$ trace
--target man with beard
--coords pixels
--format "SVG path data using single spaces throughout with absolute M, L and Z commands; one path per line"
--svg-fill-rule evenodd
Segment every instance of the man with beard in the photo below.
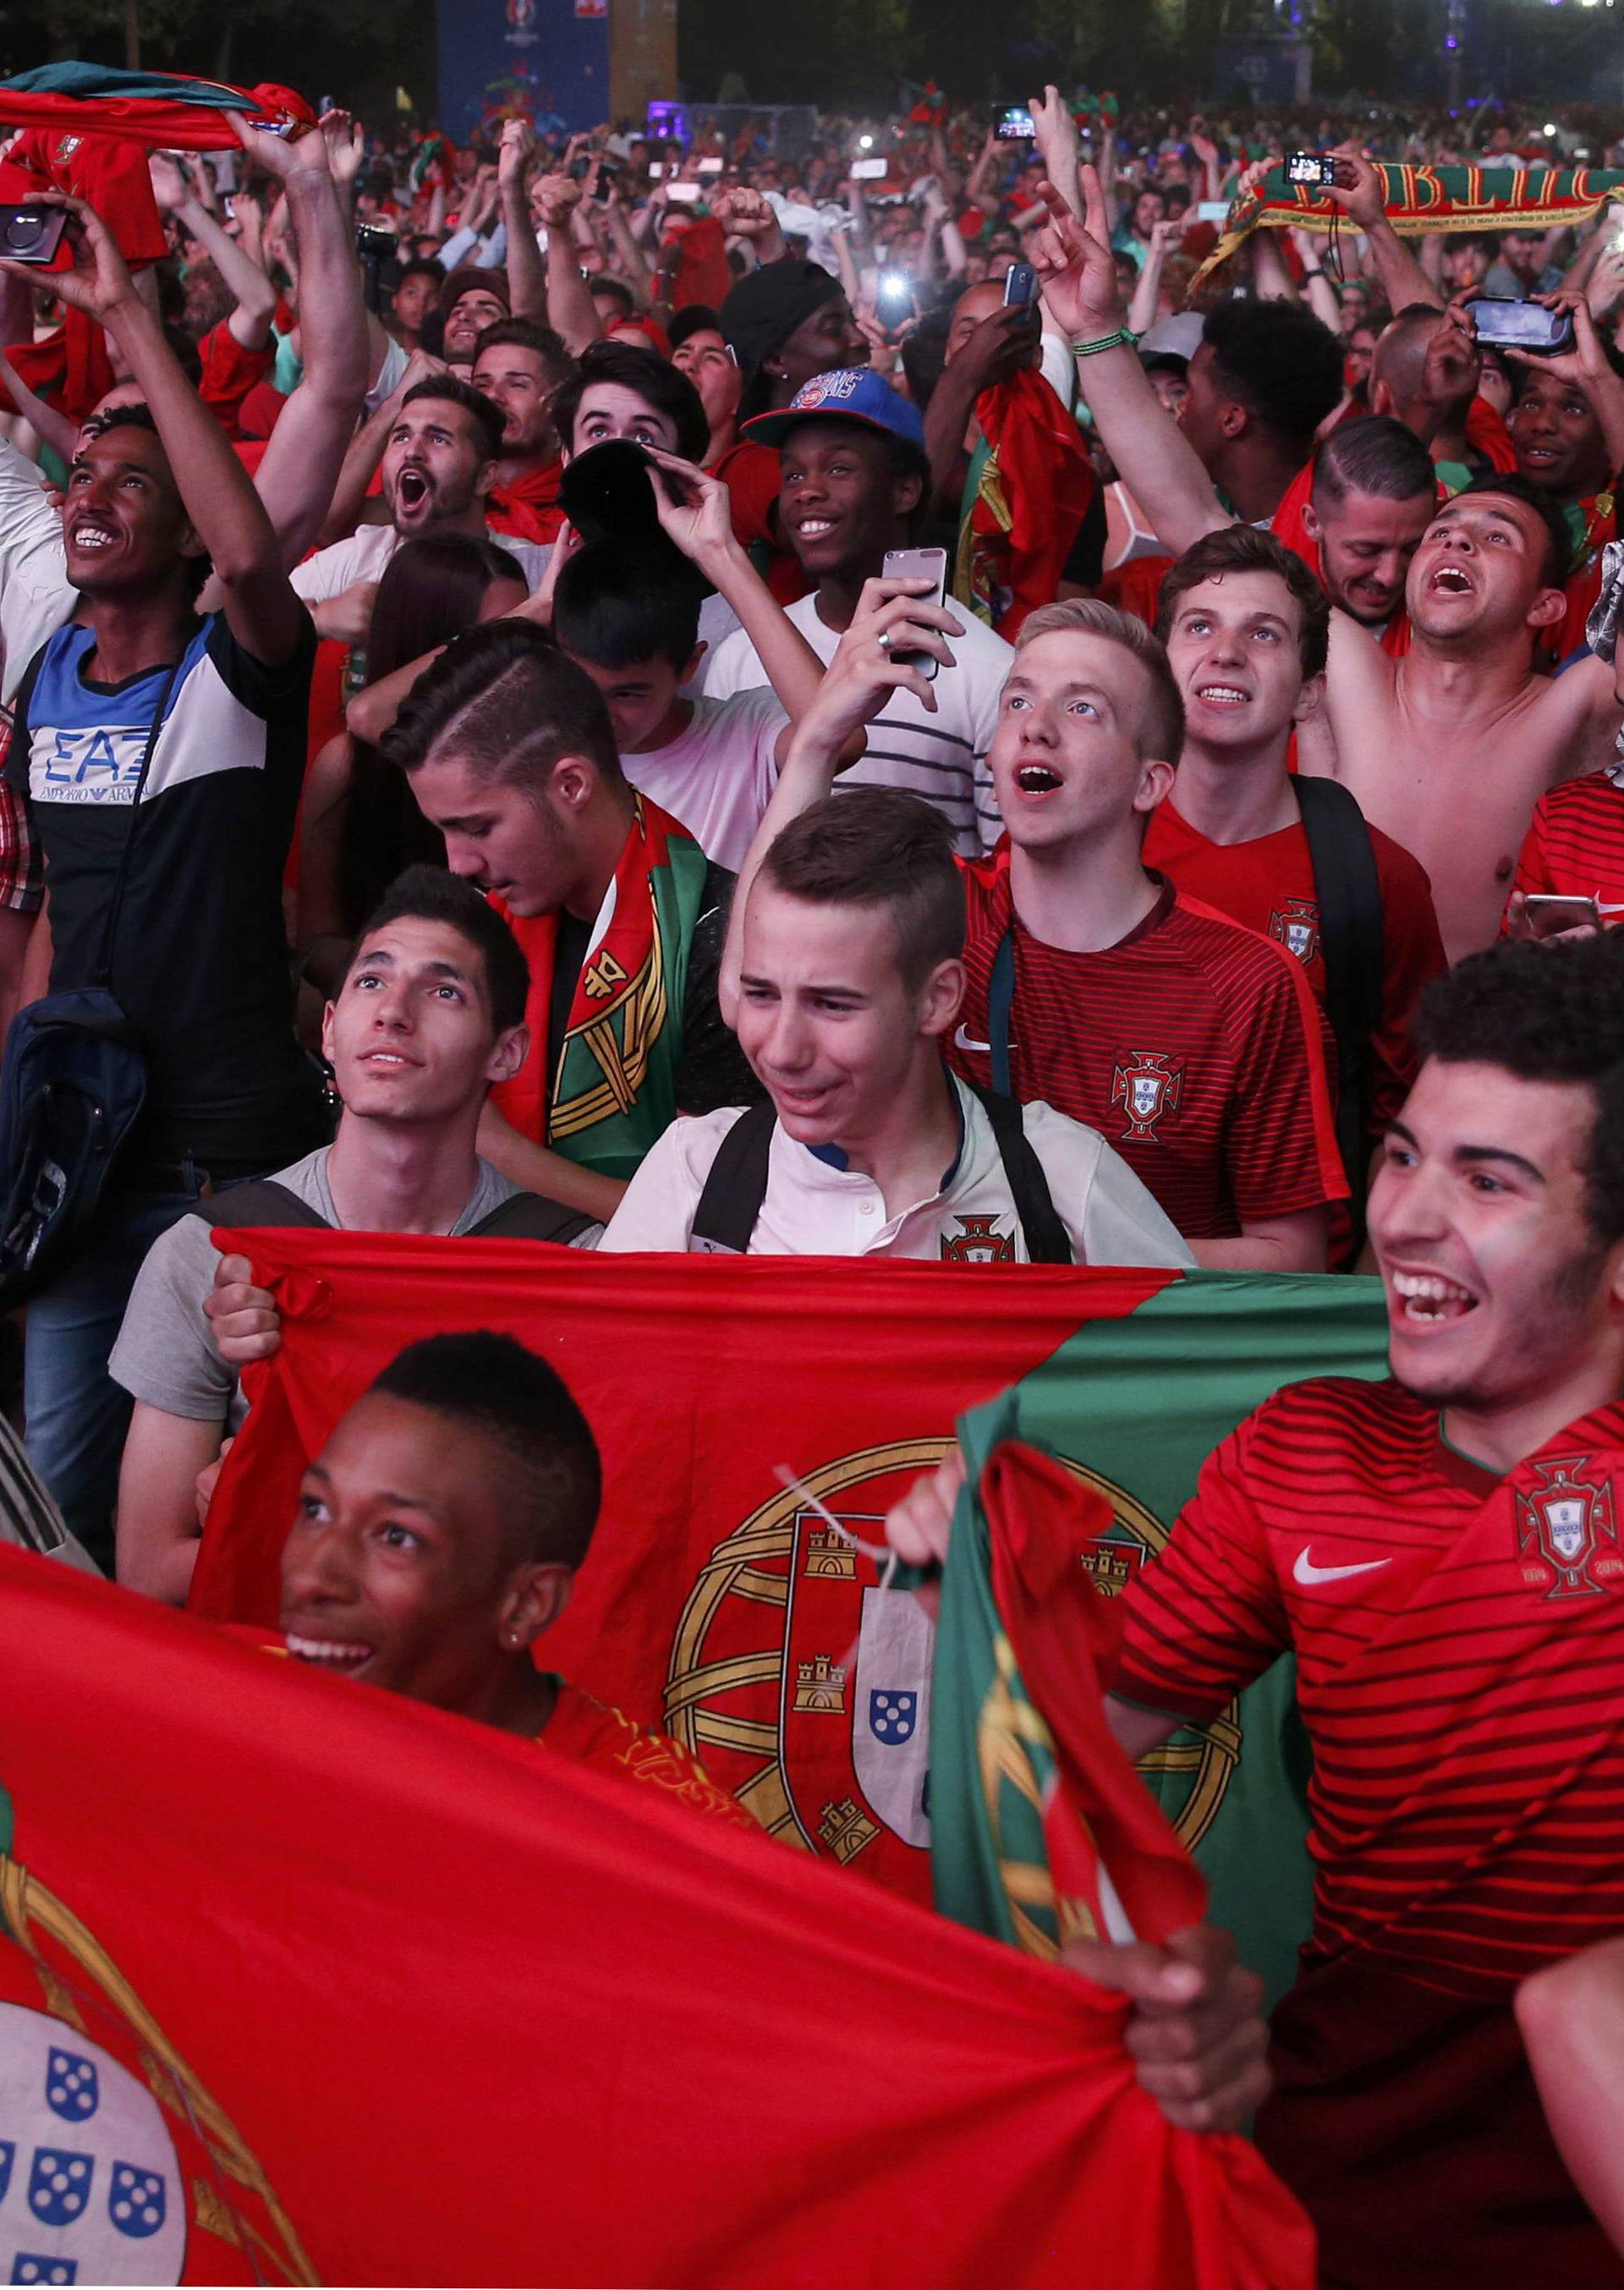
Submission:
M 1548 787 L 1607 759 L 1620 720 L 1612 670 L 1589 658 L 1552 680 L 1534 674 L 1535 640 L 1564 620 L 1571 534 L 1548 494 L 1515 475 L 1476 481 L 1437 510 L 1410 565 L 1404 597 L 1413 636 L 1409 652 L 1392 659 L 1345 612 L 1333 612 L 1326 697 L 1335 757 L 1316 752 L 1304 766 L 1348 785 L 1369 821 L 1419 859 L 1431 879 L 1445 949 L 1452 961 L 1495 937 L 1516 859 L 1538 797 Z M 1031 251 L 1048 300 L 1079 349 L 1079 376 L 1106 445 L 1164 542 L 1181 550 L 1230 518 L 1189 438 L 1167 418 L 1129 344 L 1105 234 L 1105 205 L 1094 170 L 1085 168 L 1086 228 L 1051 193 L 1051 219 Z
M 381 466 L 383 493 L 390 516 L 386 524 L 365 524 L 308 558 L 292 575 L 295 591 L 313 610 L 320 634 L 364 639 L 375 584 L 400 541 L 432 532 L 458 532 L 497 540 L 518 559 L 533 590 L 540 581 L 549 554 L 546 548 L 489 527 L 487 504 L 502 459 L 505 418 L 492 400 L 454 375 L 430 376 L 406 390 L 392 424 Z
M 556 540 L 563 518 L 556 501 L 563 463 L 548 406 L 554 392 L 571 372 L 573 365 L 560 338 L 549 329 L 524 319 L 506 319 L 488 327 L 479 339 L 472 375 L 473 387 L 497 405 L 504 418 L 500 458 L 485 507 L 489 531 L 504 538 L 546 545 Z
M 1389 1315 L 1389 1380 L 1319 1379 L 1280 1390 L 1214 1451 L 1164 1551 L 1123 1594 L 1124 1652 L 1107 1707 L 1119 1741 L 1136 1757 L 1167 1738 L 1180 1718 L 1210 1718 L 1283 1651 L 1297 1654 L 1300 1703 L 1312 1751 L 1316 1917 L 1297 1982 L 1273 2015 L 1276 2098 L 1259 2115 L 1258 2144 L 1315 2217 L 1324 2281 L 1340 2290 L 1432 2290 L 1446 2281 L 1499 2290 L 1616 2285 L 1621 2270 L 1552 2146 L 1513 2014 L 1526 1975 L 1623 1927 L 1624 1563 L 1617 1529 L 1624 1443 L 1624 942 L 1604 939 L 1477 954 L 1428 989 L 1419 1033 L 1420 1078 L 1388 1136 L 1369 1212 Z M 887 1525 L 894 1547 L 913 1562 L 942 1556 L 956 1473 L 945 1469 L 907 1497 Z

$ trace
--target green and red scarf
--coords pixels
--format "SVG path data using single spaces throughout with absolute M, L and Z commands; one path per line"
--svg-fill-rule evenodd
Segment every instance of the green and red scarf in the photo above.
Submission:
M 1036 369 L 1026 369 L 980 396 L 975 410 L 981 434 L 972 459 L 964 494 L 953 587 L 954 597 L 1012 642 L 1028 613 L 1056 597 L 1057 587 L 1097 484 L 1075 420 L 1046 380 Z
M 1529 230 L 1583 223 L 1609 201 L 1624 198 L 1624 171 L 1538 165 L 1518 169 L 1388 164 L 1380 165 L 1387 217 L 1401 233 Z M 1254 228 L 1300 228 L 1321 232 L 1354 228 L 1342 210 L 1314 187 L 1289 183 L 1281 164 L 1234 203 L 1217 246 L 1192 284 L 1192 292 L 1210 272 L 1236 252 Z
M 547 1070 L 557 914 L 523 918 L 507 914 L 531 966 L 531 987 L 525 1012 L 532 1046 L 517 1077 L 492 1091 L 492 1101 L 516 1130 L 582 1165 L 618 1180 L 628 1180 L 676 1113 L 675 1078 L 682 1051 L 685 986 L 694 927 L 702 910 L 708 862 L 700 846 L 680 825 L 642 795 L 636 796 L 630 829 L 577 982 L 561 1050 L 552 1072 Z

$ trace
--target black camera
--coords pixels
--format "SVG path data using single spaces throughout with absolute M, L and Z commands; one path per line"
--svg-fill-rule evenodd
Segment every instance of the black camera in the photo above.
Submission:
M 1287 183 L 1320 188 L 1332 186 L 1336 181 L 1335 163 L 1332 158 L 1305 152 L 1296 152 L 1286 156 L 1285 172 Z
M 46 205 L 0 205 L 0 257 L 22 264 L 45 266 L 52 262 L 61 241 L 67 219 L 65 211 Z

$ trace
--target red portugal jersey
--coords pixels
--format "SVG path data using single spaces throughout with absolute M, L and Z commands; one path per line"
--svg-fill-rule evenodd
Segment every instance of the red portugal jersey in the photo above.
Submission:
M 1604 770 L 1560 784 L 1540 797 L 1519 859 L 1512 889 L 1519 892 L 1595 898 L 1604 904 L 1624 904 L 1624 791 Z
M 1152 814 L 1144 852 L 1146 864 L 1169 876 L 1177 890 L 1284 946 L 1302 965 L 1315 995 L 1324 1005 L 1326 989 L 1320 915 L 1306 833 L 1300 822 L 1238 845 L 1220 845 L 1189 825 L 1167 799 Z M 1372 827 L 1370 831 L 1381 895 L 1385 967 L 1380 1023 L 1372 1036 L 1372 1133 L 1378 1136 L 1397 1112 L 1414 1080 L 1418 1064 L 1407 1033 L 1420 989 L 1447 967 L 1427 875 L 1411 853 Z
M 670 1737 L 644 1733 L 620 1711 L 560 1678 L 554 1711 L 536 1742 L 542 1750 L 626 1781 L 659 1789 L 694 1809 L 762 1832 L 747 1808 L 710 1782 L 698 1760 Z
M 1012 918 L 1007 842 L 988 859 L 961 864 L 968 903 L 966 1000 L 948 1050 L 949 1063 L 965 1078 L 990 1086 L 988 998 L 994 958 L 1006 931 L 1012 935 L 1014 988 L 1010 1028 L 1011 1088 L 1022 1101 L 1040 1101 L 1100 1132 L 1133 1169 L 1186 1238 L 1235 1237 L 1245 1222 L 1279 1217 L 1346 1197 L 1325 1069 L 1326 1029 L 1300 965 L 1283 949 L 1180 895 L 1168 883 L 1148 917 L 1116 947 L 1086 954 L 1057 949 L 1034 938 Z
M 1624 1929 L 1624 1408 L 1614 1404 L 1572 1424 L 1501 1479 L 1444 1446 L 1435 1412 L 1393 1383 L 1325 1379 L 1286 1388 L 1260 1408 L 1211 1456 L 1164 1550 L 1120 1598 L 1124 1645 L 1113 1690 L 1134 1702 L 1206 1718 L 1288 1648 L 1297 1655 L 1299 1704 L 1310 1742 L 1315 1921 L 1297 1981 L 1272 2016 L 1275 2094 L 1258 2118 L 1258 2145 L 1314 2216 L 1324 2280 L 1343 2289 L 1618 2290 L 1624 2270 L 1579 2197 L 1550 2139 L 1511 2009 L 1516 1983 L 1540 1966 Z

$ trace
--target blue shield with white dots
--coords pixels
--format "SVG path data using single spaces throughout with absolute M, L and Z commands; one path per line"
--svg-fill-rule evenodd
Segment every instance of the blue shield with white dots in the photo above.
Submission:
M 100 2100 L 99 2077 L 94 2062 L 80 2054 L 52 2046 L 48 2056 L 46 2079 L 46 2099 L 52 2112 L 70 2122 L 82 2122 L 95 2114 Z
M 88 2204 L 93 2178 L 94 2158 L 90 2154 L 42 2146 L 34 2151 L 28 2192 L 28 2208 L 41 2223 L 53 2227 L 69 2226 L 80 2217 Z
M 144 2238 L 157 2233 L 164 2225 L 166 2214 L 166 2182 L 162 2173 L 114 2160 L 108 2195 L 108 2215 L 116 2231 L 134 2238 Z
M 19 2250 L 14 2255 L 10 2281 L 12 2285 L 34 2286 L 36 2290 L 54 2290 L 54 2286 L 76 2285 L 77 2278 L 77 2262 L 56 2255 Z
M 15 2161 L 16 2145 L 14 2141 L 0 2140 L 0 2204 L 4 2203 L 9 2190 Z
M 876 1740 L 885 1746 L 899 1746 L 908 1741 L 915 1732 L 917 1714 L 917 1693 L 913 1691 L 874 1689 L 869 1693 L 869 1727 Z
M 858 1646 L 852 1728 L 853 1766 L 865 1799 L 877 1818 L 907 1845 L 928 1847 L 931 1832 L 927 1806 L 931 1677 L 934 1635 L 932 1623 L 911 1591 L 864 1589 Z

